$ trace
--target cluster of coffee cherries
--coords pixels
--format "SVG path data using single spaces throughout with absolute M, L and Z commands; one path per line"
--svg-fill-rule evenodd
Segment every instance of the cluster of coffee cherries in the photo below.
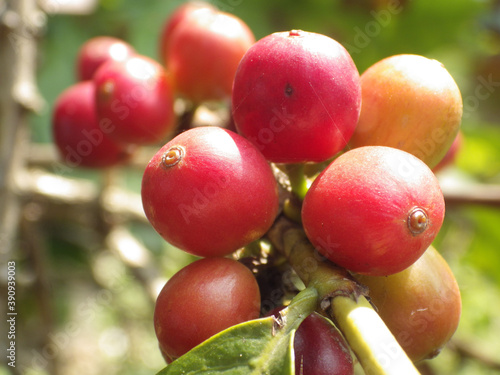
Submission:
M 323 34 L 298 30 L 273 33 L 257 41 L 244 21 L 205 2 L 189 2 L 180 6 L 168 17 L 160 34 L 160 63 L 138 54 L 125 42 L 107 37 L 93 38 L 82 47 L 78 60 L 79 82 L 60 95 L 54 110 L 54 138 L 64 160 L 75 165 L 103 167 L 125 162 L 138 145 L 164 143 L 145 167 L 141 191 L 144 212 L 154 229 L 170 244 L 199 258 L 171 277 L 158 296 L 154 316 L 154 325 L 162 354 L 169 364 L 221 330 L 266 314 L 278 314 L 279 305 L 263 310 L 263 281 L 237 256 L 264 239 L 278 216 L 286 214 L 297 225 L 301 225 L 310 242 L 324 258 L 349 271 L 360 283 L 368 287 L 370 300 L 410 358 L 416 362 L 436 355 L 457 329 L 461 306 L 459 288 L 447 263 L 431 245 L 442 226 L 445 211 L 443 195 L 434 172 L 452 159 L 461 133 L 462 99 L 455 81 L 441 63 L 419 55 L 401 54 L 378 61 L 360 75 L 350 54 L 339 42 Z M 300 374 L 353 374 L 353 360 L 348 346 L 332 321 L 314 313 L 303 322 L 295 337 L 295 363 Z M 210 101 L 226 101 L 230 120 L 220 126 L 196 126 L 175 132 L 177 122 L 173 104 L 177 97 L 197 105 Z M 282 186 L 290 189 L 295 209 L 283 209 Z M 276 176 L 289 176 L 286 185 Z

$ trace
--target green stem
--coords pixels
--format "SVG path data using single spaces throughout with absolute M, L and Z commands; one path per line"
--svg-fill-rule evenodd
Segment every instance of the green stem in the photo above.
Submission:
M 281 311 L 281 318 L 285 323 L 288 333 L 292 330 L 296 330 L 302 321 L 318 308 L 318 291 L 313 287 L 307 287 L 296 295 L 285 309 Z
M 286 165 L 286 173 L 289 178 L 292 192 L 302 201 L 307 193 L 309 187 L 307 179 L 304 172 L 305 164 L 302 163 L 298 164 L 290 164 Z
M 420 374 L 380 317 L 363 295 L 356 300 L 346 296 L 338 296 L 331 299 L 331 305 L 329 309 L 329 313 L 343 333 L 351 348 L 359 360 L 362 367 L 367 375 L 399 375 L 403 374 L 408 375 L 415 375 Z
M 307 287 L 313 287 L 318 291 L 321 309 L 329 315 L 343 333 L 367 375 L 394 375 L 399 374 L 412 375 L 420 374 L 380 317 L 365 298 L 366 292 L 350 275 L 347 271 L 324 259 L 309 241 L 301 227 L 283 218 L 279 218 L 268 234 L 272 243 L 284 253 L 292 267 Z
M 283 354 L 288 353 L 288 358 L 283 362 L 287 364 L 293 363 L 292 359 L 289 354 L 294 352 L 289 350 L 283 350 L 293 344 L 294 333 L 305 318 L 311 314 L 317 307 L 318 301 L 318 292 L 313 288 L 305 288 L 293 298 L 289 306 L 282 310 L 279 317 L 277 319 L 278 325 L 271 341 L 269 341 L 266 348 L 263 352 L 263 355 L 259 357 L 251 364 L 255 369 L 251 375 L 270 374 L 276 373 L 275 364 L 277 358 L 283 357 Z M 287 375 L 290 372 L 284 371 Z
M 188 130 L 192 127 L 195 114 L 199 106 L 199 104 L 193 103 L 186 103 L 187 108 L 186 108 L 184 112 L 179 115 L 177 128 L 176 129 L 176 134 L 180 134 L 184 131 Z
M 296 196 L 290 193 L 290 196 L 285 199 L 283 203 L 283 214 L 289 219 L 297 223 L 302 223 L 301 213 L 302 201 Z

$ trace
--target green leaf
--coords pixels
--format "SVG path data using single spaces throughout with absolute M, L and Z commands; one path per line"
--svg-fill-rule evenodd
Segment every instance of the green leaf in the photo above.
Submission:
M 229 328 L 210 338 L 173 362 L 156 375 L 202 375 L 291 375 L 295 375 L 293 344 L 294 334 L 301 322 L 317 307 L 318 292 L 312 288 L 307 288 L 297 295 L 286 309 L 282 310 L 280 318 L 268 317 L 249 321 Z

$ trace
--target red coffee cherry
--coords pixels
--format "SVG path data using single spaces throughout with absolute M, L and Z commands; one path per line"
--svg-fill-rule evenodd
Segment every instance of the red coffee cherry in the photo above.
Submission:
M 258 147 L 269 161 L 280 163 L 321 162 L 332 157 L 344 148 L 354 131 L 358 120 L 361 102 L 361 90 L 358 71 L 351 57 L 345 48 L 335 40 L 320 34 L 296 30 L 271 34 L 255 43 L 242 58 L 235 76 L 232 98 L 233 117 L 238 131 Z
M 231 14 L 222 12 L 206 7 L 189 12 L 183 21 L 178 23 L 170 36 L 165 58 L 167 69 L 171 73 L 175 90 L 177 94 L 197 103 L 204 101 L 229 99 L 231 95 L 233 79 L 240 60 L 249 47 L 255 42 L 254 35 L 247 25 L 239 18 Z
M 161 31 L 159 45 L 159 56 L 162 61 L 166 63 L 167 52 L 171 37 L 174 30 L 179 24 L 183 23 L 192 12 L 199 9 L 203 9 L 208 8 L 216 11 L 216 8 L 211 4 L 207 2 L 203 1 L 196 1 L 192 0 L 182 4 L 175 9 L 169 16 L 166 20 Z
M 270 228 L 278 212 L 278 194 L 277 183 L 269 165 L 260 152 L 247 140 L 234 132 L 217 127 L 197 127 L 181 133 L 160 149 L 147 165 L 142 182 L 142 197 L 145 213 L 154 228 L 165 240 L 181 249 L 198 256 L 221 256 L 226 255 L 259 238 Z
M 249 269 L 237 261 L 230 259 L 217 257 L 200 259 L 181 269 L 165 284 L 157 299 L 154 314 L 154 326 L 161 350 L 167 361 L 174 360 L 205 340 L 225 329 L 237 324 L 259 317 L 260 309 L 260 294 L 257 282 Z
M 175 115 L 173 107 L 173 96 L 170 83 L 163 67 L 155 61 L 145 56 L 137 55 L 124 61 L 110 61 L 101 66 L 95 74 L 93 80 L 96 86 L 96 102 L 98 116 L 101 120 L 105 119 L 112 122 L 117 127 L 111 135 L 116 141 L 132 144 L 151 144 L 163 141 L 175 126 Z
M 53 107 L 52 120 L 52 131 L 55 144 L 64 162 L 71 167 L 82 167 L 103 168 L 113 166 L 128 160 L 131 152 L 131 148 L 115 142 L 109 135 L 115 131 L 115 125 L 108 121 L 101 120 L 97 118 L 94 98 L 95 88 L 91 80 L 74 84 L 59 95 Z
M 350 375 L 354 374 L 354 366 L 350 348 L 339 330 L 329 321 L 324 317 L 314 311 L 312 314 L 305 318 L 296 331 L 294 339 L 295 369 L 295 374 L 306 375 Z M 278 317 L 279 313 L 284 307 L 278 307 L 269 314 Z
M 130 57 L 135 54 L 134 48 L 126 42 L 118 38 L 107 36 L 99 36 L 88 40 L 81 46 L 78 54 L 76 63 L 77 69 L 77 77 L 79 81 L 91 80 L 95 72 L 102 64 L 109 60 L 122 61 Z
M 296 332 L 294 341 L 296 374 L 309 375 L 350 375 L 354 374 L 354 368 L 353 361 L 348 344 L 338 329 L 322 316 L 317 313 L 311 313 L 301 324 Z
M 363 274 L 381 276 L 392 274 L 403 270 L 415 262 L 431 244 L 441 227 L 444 216 L 444 199 L 437 179 L 430 169 L 418 158 L 404 151 L 384 146 L 367 146 L 350 150 L 336 159 L 316 178 L 305 197 L 302 209 L 302 219 L 306 234 L 318 251 L 333 262 L 352 271 Z

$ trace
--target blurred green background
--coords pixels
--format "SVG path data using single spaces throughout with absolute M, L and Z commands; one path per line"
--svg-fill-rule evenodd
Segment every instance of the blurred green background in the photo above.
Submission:
M 350 52 L 361 73 L 378 60 L 393 54 L 406 53 L 420 54 L 441 61 L 457 81 L 464 100 L 464 116 L 462 125 L 465 141 L 455 165 L 438 174 L 444 184 L 475 187 L 479 183 L 494 187 L 500 184 L 500 8 L 496 1 L 476 0 L 410 0 L 395 2 L 388 0 L 311 0 L 306 2 L 293 0 L 212 0 L 219 8 L 239 16 L 251 27 L 257 39 L 276 31 L 299 29 L 326 34 L 341 42 Z M 24 327 L 20 333 L 17 374 L 37 375 L 54 374 L 92 374 L 152 375 L 165 365 L 157 349 L 152 322 L 153 305 L 137 275 L 113 254 L 103 249 L 95 230 L 66 222 L 52 223 L 42 226 L 43 265 L 45 285 L 32 285 L 26 272 L 25 288 L 20 298 Z M 470 348 L 484 358 L 475 358 L 448 347 L 429 364 L 435 374 L 480 375 L 500 373 L 488 359 L 500 362 L 500 201 L 495 205 L 452 204 L 448 206 L 445 223 L 435 245 L 448 261 L 456 276 L 462 292 L 463 314 L 455 339 L 459 348 Z M 46 31 L 42 39 L 38 83 L 47 105 L 42 113 L 33 116 L 31 123 L 33 142 L 51 143 L 50 121 L 51 107 L 58 94 L 75 81 L 75 60 L 78 49 L 89 38 L 100 35 L 113 35 L 128 41 L 140 53 L 157 59 L 158 38 L 162 26 L 169 15 L 182 1 L 170 0 L 101 0 L 92 15 L 48 14 Z M 161 276 L 167 278 L 191 259 L 166 244 L 147 225 L 135 224 L 129 228 L 149 250 Z M 141 170 L 123 173 L 119 183 L 134 192 L 139 192 Z M 31 253 L 19 254 L 19 267 L 32 268 Z M 77 171 L 74 176 L 99 181 L 100 176 L 94 172 Z

